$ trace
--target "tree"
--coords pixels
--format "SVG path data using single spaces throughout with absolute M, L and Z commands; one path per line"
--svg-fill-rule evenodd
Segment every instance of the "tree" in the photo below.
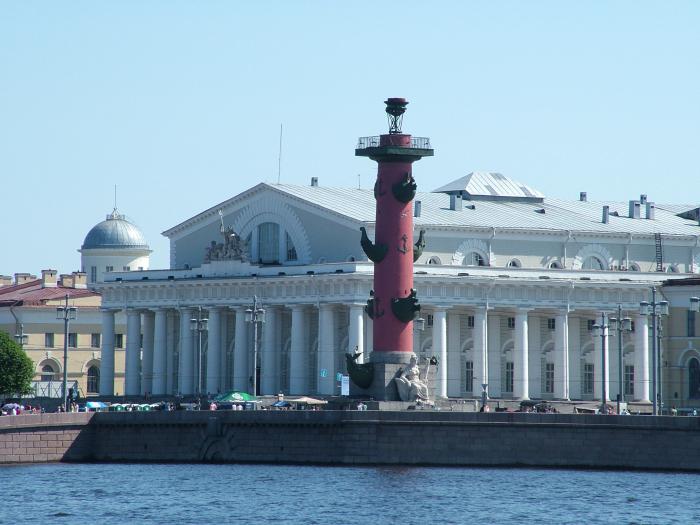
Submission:
M 33 375 L 33 363 L 19 344 L 18 344 L 6 333 L 0 330 L 0 395 L 21 395 L 28 394 L 31 390 L 31 382 Z

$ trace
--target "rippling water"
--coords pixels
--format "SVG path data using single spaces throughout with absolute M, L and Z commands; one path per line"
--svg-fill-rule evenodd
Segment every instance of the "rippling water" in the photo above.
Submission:
M 55 524 L 118 523 L 180 524 L 213 523 L 337 524 L 428 523 L 453 524 L 476 523 L 596 523 L 629 524 L 700 523 L 700 475 L 687 474 L 520 469 L 316 467 L 255 465 L 223 465 L 63 464 L 0 467 L 3 501 L 0 505 L 0 524 L 47 523 Z

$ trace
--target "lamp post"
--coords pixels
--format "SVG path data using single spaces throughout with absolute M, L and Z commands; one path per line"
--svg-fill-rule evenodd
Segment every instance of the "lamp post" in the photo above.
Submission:
M 660 401 L 660 388 L 658 388 L 661 380 L 660 373 L 660 356 L 658 355 L 659 345 L 657 339 L 658 324 L 660 316 L 668 315 L 669 311 L 668 301 L 656 301 L 656 287 L 652 287 L 652 302 L 644 301 L 640 303 L 640 314 L 652 317 L 652 394 L 653 398 L 652 405 L 652 415 L 659 415 Z
M 197 333 L 197 361 L 198 365 L 196 394 L 201 397 L 202 373 L 202 334 L 208 330 L 208 319 L 203 316 L 203 310 L 200 305 L 197 309 L 197 317 L 190 319 L 190 327 L 192 331 Z
M 618 362 L 619 372 L 618 376 L 619 382 L 619 393 L 617 399 L 617 413 L 621 414 L 621 403 L 624 399 L 624 376 L 622 339 L 625 332 L 629 333 L 632 329 L 632 320 L 628 317 L 623 318 L 621 305 L 618 305 L 617 318 L 609 318 L 610 329 L 617 332 L 618 340 Z
M 258 323 L 265 323 L 265 310 L 258 301 L 257 296 L 254 296 L 253 307 L 245 310 L 245 321 L 253 324 L 253 351 L 252 394 L 257 397 L 257 361 L 259 338 Z
M 601 411 L 603 414 L 607 414 L 607 407 L 606 403 L 607 395 L 607 387 L 605 378 L 606 374 L 606 360 L 608 327 L 608 320 L 606 312 L 601 312 L 601 324 L 594 324 L 593 327 L 594 336 L 601 336 L 601 379 L 602 383 L 601 398 L 602 398 L 601 405 Z
M 68 304 L 69 299 L 69 295 L 65 294 L 65 305 L 56 307 L 56 315 L 58 320 L 64 320 L 64 344 L 63 367 L 63 377 L 62 390 L 64 410 L 65 412 L 69 411 L 68 391 L 67 386 L 68 352 L 68 345 L 70 320 L 75 320 L 77 317 L 77 308 Z

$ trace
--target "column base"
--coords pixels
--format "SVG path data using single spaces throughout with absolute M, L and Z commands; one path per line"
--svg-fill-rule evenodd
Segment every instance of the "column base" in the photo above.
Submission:
M 350 395 L 354 397 L 370 398 L 379 401 L 401 401 L 394 379 L 400 376 L 400 370 L 407 365 L 414 354 L 405 352 L 372 352 L 370 360 L 373 366 L 373 380 L 371 385 L 366 389 L 361 388 L 351 381 L 350 386 Z M 436 377 L 436 366 L 431 366 L 427 376 L 428 390 L 432 398 Z M 421 379 L 426 380 L 425 373 L 426 364 L 420 364 L 421 374 Z

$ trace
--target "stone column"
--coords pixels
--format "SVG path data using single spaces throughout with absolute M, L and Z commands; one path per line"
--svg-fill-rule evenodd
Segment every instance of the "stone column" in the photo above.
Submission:
M 180 309 L 180 320 L 179 324 L 180 332 L 180 347 L 179 358 L 178 389 L 181 395 L 193 395 L 195 391 L 194 364 L 195 359 L 193 342 L 193 332 L 190 327 L 190 321 L 193 317 L 193 309 L 185 307 Z
M 166 360 L 167 338 L 167 309 L 160 308 L 155 311 L 153 345 L 154 349 L 153 354 L 152 382 L 151 391 L 153 395 L 159 396 L 166 394 L 166 373 L 167 367 Z
M 100 366 L 100 380 L 99 391 L 101 396 L 110 396 L 114 395 L 114 364 L 115 360 L 114 351 L 114 340 L 115 310 L 102 310 L 102 342 Z
M 154 364 L 154 341 L 155 315 L 153 311 L 144 311 L 142 320 L 143 326 L 142 370 L 141 381 L 141 395 L 145 396 L 148 393 L 152 393 L 153 368 Z
M 649 325 L 647 316 L 638 314 L 635 319 L 634 379 L 634 397 L 635 401 L 646 402 L 650 402 L 650 377 L 649 354 Z
M 448 382 L 447 330 L 447 317 L 445 308 L 435 308 L 433 315 L 433 333 L 434 351 L 439 357 L 439 362 L 436 395 L 438 397 L 447 398 L 448 394 L 447 386 Z
M 447 313 L 447 383 L 447 395 L 450 397 L 461 397 L 462 391 L 461 379 L 462 375 L 462 362 L 460 332 L 460 328 L 461 316 L 459 312 L 452 310 Z
M 365 355 L 365 361 L 369 361 L 370 356 L 373 351 L 373 320 L 365 315 L 366 336 Z
M 306 309 L 305 305 L 291 305 L 291 311 L 292 315 L 291 328 L 290 367 L 289 393 L 293 395 L 303 394 L 308 392 L 308 372 L 309 368 L 308 363 L 306 315 Z
M 473 335 L 474 347 L 474 357 L 473 366 L 474 370 L 473 387 L 473 396 L 480 397 L 483 391 L 482 384 L 488 384 L 488 338 L 487 311 L 485 307 L 480 307 L 475 310 Z
M 357 352 L 361 352 L 361 354 L 356 361 L 359 363 L 364 363 L 366 359 L 364 352 L 364 326 L 364 305 L 358 304 L 351 304 L 349 312 L 348 348 L 347 352 L 353 355 Z
M 139 311 L 134 309 L 129 309 L 127 312 L 127 335 L 125 365 L 125 396 L 138 396 L 140 393 L 140 368 L 141 338 L 141 315 Z
M 222 351 L 221 344 L 221 331 L 222 309 L 219 307 L 209 307 L 208 318 L 208 325 L 206 375 L 206 393 L 213 394 L 220 392 L 221 366 L 221 355 Z
M 237 307 L 235 311 L 235 331 L 234 354 L 233 381 L 233 389 L 240 390 L 254 394 L 252 391 L 252 375 L 254 372 L 255 365 L 251 363 L 252 359 L 249 359 L 249 354 L 252 355 L 248 343 L 248 325 L 245 320 L 245 313 L 246 307 Z
M 488 369 L 489 375 L 489 385 L 488 387 L 489 397 L 502 397 L 502 384 L 501 341 L 500 326 L 501 320 L 500 316 L 494 314 L 494 309 L 488 311 L 487 320 L 487 339 L 489 351 L 488 354 L 489 365 Z
M 277 338 L 279 319 L 280 315 L 279 308 L 274 306 L 266 306 L 265 321 L 262 326 L 263 333 L 262 340 L 261 360 L 260 391 L 262 395 L 271 395 L 277 393 L 278 377 L 278 356 L 280 352 L 277 342 Z
M 319 304 L 318 352 L 318 365 L 317 369 L 318 377 L 318 393 L 325 395 L 332 395 L 335 389 L 334 350 L 334 336 L 335 328 L 334 309 L 333 305 L 327 304 Z
M 581 399 L 582 395 L 582 380 L 581 357 L 581 319 L 570 314 L 568 315 L 568 330 L 569 334 L 568 338 L 569 346 L 569 395 L 570 399 Z
M 529 399 L 529 364 L 528 341 L 528 311 L 520 309 L 516 313 L 515 317 L 514 344 L 514 374 L 513 397 L 517 399 L 525 400 Z
M 228 336 L 229 330 L 229 321 L 231 312 L 228 308 L 224 307 L 221 313 L 221 330 L 220 334 L 221 342 L 221 351 L 219 369 L 219 391 L 224 392 L 230 389 L 230 379 L 228 373 L 229 368 L 228 366 L 230 357 L 229 352 L 229 340 Z
M 602 344 L 603 337 L 594 335 L 594 398 L 602 401 L 602 384 L 605 380 L 606 392 L 606 401 L 610 400 L 609 369 L 610 342 L 608 330 L 606 330 L 604 338 L 606 343 L 605 362 L 605 376 L 603 379 L 602 370 L 603 367 Z M 602 325 L 602 317 L 595 320 L 598 325 Z
M 177 345 L 178 335 L 177 322 L 178 324 L 178 315 L 176 311 L 172 310 L 167 310 L 166 317 L 166 365 L 165 372 L 166 376 L 165 383 L 165 393 L 171 395 L 177 393 L 178 387 L 178 383 L 175 375 L 176 365 L 178 364 L 175 360 L 175 354 Z
M 555 319 L 555 333 L 554 366 L 555 379 L 554 388 L 554 397 L 557 399 L 568 400 L 570 396 L 569 391 L 569 352 L 568 329 L 568 313 L 564 312 L 559 314 Z

